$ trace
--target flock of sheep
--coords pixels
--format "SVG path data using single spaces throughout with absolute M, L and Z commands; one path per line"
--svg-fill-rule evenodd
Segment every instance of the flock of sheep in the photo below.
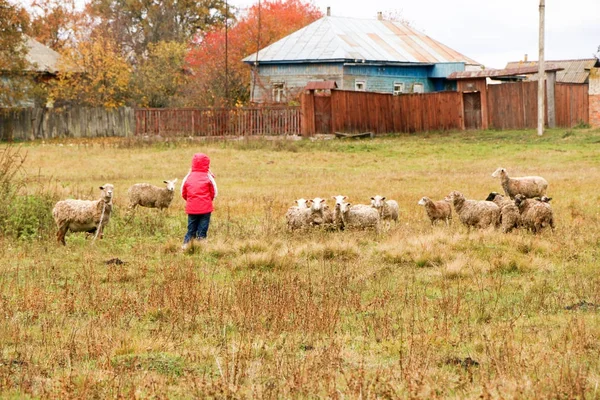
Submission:
M 421 198 L 418 204 L 423 206 L 432 224 L 442 220 L 448 225 L 452 219 L 452 205 L 462 224 L 468 227 L 485 228 L 490 227 L 501 228 L 503 232 L 508 232 L 520 226 L 536 233 L 546 227 L 555 228 L 552 208 L 546 195 L 548 183 L 544 178 L 537 176 L 510 178 L 504 168 L 498 168 L 491 176 L 500 178 L 506 196 L 493 192 L 484 200 L 467 200 L 461 192 L 453 191 L 442 200 L 434 201 L 427 197 Z M 374 228 L 378 230 L 381 222 L 388 224 L 392 221 L 397 222 L 399 211 L 397 202 L 378 195 L 371 198 L 371 205 L 360 204 L 352 205 L 346 201 L 348 196 L 339 195 L 331 197 L 335 200 L 334 210 L 330 210 L 324 199 L 318 198 L 311 200 L 300 199 L 296 201 L 297 205 L 291 207 L 287 210 L 286 217 L 288 229 L 293 230 L 318 226 L 329 226 L 336 229 L 355 228 L 361 229 Z
M 500 177 L 505 196 L 492 191 L 486 200 L 468 200 L 459 191 L 453 191 L 444 200 L 434 201 L 425 196 L 417 203 L 423 206 L 432 224 L 438 221 L 443 221 L 449 224 L 452 218 L 452 205 L 461 222 L 468 227 L 486 228 L 491 226 L 501 228 L 504 233 L 518 227 L 523 227 L 536 233 L 546 227 L 554 228 L 553 212 L 546 194 L 548 183 L 545 179 L 537 176 L 510 178 L 504 168 L 498 168 L 491 176 Z M 361 229 L 372 228 L 378 230 L 382 223 L 389 225 L 392 221 L 397 222 L 399 214 L 398 202 L 379 195 L 371 197 L 371 205 L 349 203 L 344 195 L 332 196 L 336 203 L 332 211 L 326 204 L 326 200 L 318 197 L 311 200 L 299 199 L 296 205 L 289 208 L 286 214 L 287 227 L 290 231 L 319 226 L 343 230 L 347 228 Z M 112 202 L 114 186 L 108 183 L 100 187 L 101 195 L 99 199 L 94 201 L 73 199 L 59 201 L 51 211 L 58 228 L 57 241 L 65 245 L 65 236 L 68 231 L 77 232 L 87 232 L 101 238 L 103 230 L 110 219 L 113 206 Z M 128 208 L 131 213 L 138 206 L 165 209 L 171 204 L 177 179 L 163 181 L 167 186 L 162 188 L 146 183 L 132 185 L 128 190 L 129 204 Z

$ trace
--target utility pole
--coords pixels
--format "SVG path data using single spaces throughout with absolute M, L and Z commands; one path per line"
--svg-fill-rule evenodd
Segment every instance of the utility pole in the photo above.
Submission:
M 538 119 L 537 132 L 538 136 L 542 136 L 544 132 L 545 108 L 544 96 L 545 80 L 544 50 L 545 8 L 545 0 L 540 0 L 539 9 L 539 48 L 538 71 Z

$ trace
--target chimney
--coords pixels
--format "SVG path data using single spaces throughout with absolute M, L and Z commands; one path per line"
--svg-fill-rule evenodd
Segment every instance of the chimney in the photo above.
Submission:
M 327 8 L 326 14 L 327 16 L 331 16 L 331 8 L 329 5 Z
M 377 19 L 381 21 L 382 19 L 383 21 L 383 16 L 381 11 L 377 12 Z
M 524 57 L 524 62 L 527 62 L 528 60 L 528 54 L 525 54 Z

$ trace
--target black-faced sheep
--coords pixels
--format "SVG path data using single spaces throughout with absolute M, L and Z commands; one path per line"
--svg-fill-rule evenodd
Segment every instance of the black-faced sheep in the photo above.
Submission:
M 419 200 L 418 205 L 423 205 L 432 225 L 437 221 L 445 221 L 448 226 L 452 219 L 452 210 L 450 202 L 444 199 L 439 201 L 432 201 L 429 197 L 425 196 Z
M 100 187 L 101 191 L 100 199 L 92 201 L 88 200 L 69 199 L 57 202 L 52 211 L 53 216 L 58 228 L 57 235 L 57 241 L 66 246 L 65 237 L 67 231 L 96 233 L 96 237 L 102 238 L 104 228 L 109 221 L 112 211 L 112 202 L 114 186 L 108 183 Z
M 498 226 L 500 221 L 500 209 L 495 203 L 488 201 L 466 200 L 463 194 L 457 191 L 452 191 L 445 199 L 452 202 L 461 222 L 468 227 L 486 228 L 492 226 Z
M 511 178 L 508 175 L 505 168 L 498 168 L 492 175 L 492 177 L 500 177 L 501 183 L 507 197 L 513 200 L 516 194 L 521 194 L 528 198 L 540 197 L 545 195 L 548 187 L 548 182 L 543 178 L 539 176 L 531 176 Z
M 380 216 L 380 220 L 385 222 L 389 225 L 390 221 L 398 222 L 399 212 L 399 208 L 398 203 L 394 200 L 386 200 L 386 197 L 378 195 L 371 197 L 371 206 L 377 210 Z
M 553 212 L 549 202 L 540 200 L 524 198 L 526 197 L 518 193 L 515 197 L 514 201 L 520 212 L 521 216 L 521 223 L 523 227 L 530 230 L 534 233 L 539 233 L 544 227 L 549 227 L 553 230 L 555 227 L 553 217 Z
M 513 201 L 507 198 L 496 192 L 491 192 L 486 199 L 486 201 L 492 201 L 497 204 L 500 208 L 500 221 L 503 233 L 509 232 L 514 229 L 519 227 L 521 222 L 520 212 L 518 208 Z
M 174 196 L 174 189 L 177 178 L 163 181 L 166 185 L 165 188 L 158 187 L 147 183 L 139 183 L 131 186 L 128 191 L 129 204 L 128 208 L 130 212 L 135 210 L 138 205 L 143 207 L 163 209 L 168 208 L 171 203 Z

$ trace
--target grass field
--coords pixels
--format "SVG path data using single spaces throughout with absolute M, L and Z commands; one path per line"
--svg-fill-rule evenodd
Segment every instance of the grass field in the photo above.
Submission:
M 538 138 L 533 131 L 509 132 L 491 131 L 399 136 L 360 141 L 318 140 L 250 140 L 219 142 L 145 142 L 115 139 L 25 143 L 18 147 L 2 145 L 4 165 L 0 162 L 0 187 L 6 195 L 0 206 L 0 398 L 357 398 L 600 398 L 600 130 L 556 130 Z M 458 189 L 469 198 L 484 199 L 490 191 L 502 191 L 498 180 L 490 176 L 497 167 L 505 167 L 511 176 L 540 175 L 548 179 L 557 228 L 535 236 L 527 232 L 467 231 L 454 215 L 453 225 L 432 227 L 417 202 L 424 194 L 437 200 Z M 164 179 L 183 178 L 196 151 L 209 154 L 220 190 L 207 240 L 183 254 L 180 249 L 187 222 L 182 199 L 176 197 L 167 212 L 141 208 L 132 219 L 125 215 L 127 187 L 140 181 L 160 185 Z M 296 198 L 330 197 L 344 193 L 354 203 L 367 203 L 377 193 L 399 201 L 401 222 L 384 232 L 286 232 L 284 214 Z M 55 201 L 71 197 L 95 199 L 103 183 L 115 184 L 115 209 L 103 239 L 95 242 L 81 234 L 68 234 L 66 247 L 57 245 L 50 211 Z M 14 170 L 19 157 L 26 155 L 22 170 Z

